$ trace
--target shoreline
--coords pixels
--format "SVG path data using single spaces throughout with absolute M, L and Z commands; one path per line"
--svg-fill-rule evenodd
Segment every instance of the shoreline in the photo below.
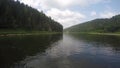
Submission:
M 67 33 L 65 32 L 63 33 L 70 34 L 86 34 L 99 35 L 109 35 L 120 36 L 120 33 L 105 33 L 93 32 L 71 32 Z
M 118 33 L 89 33 L 87 34 L 91 34 L 102 35 L 111 35 L 120 36 L 120 34 Z
M 49 32 L 45 31 L 47 32 L 43 31 L 44 32 L 40 31 L 32 31 L 26 32 L 28 31 L 24 32 L 19 32 L 15 31 L 13 32 L 0 32 L 0 37 L 3 36 L 22 36 L 35 35 L 43 35 L 56 34 L 62 34 L 62 32 Z

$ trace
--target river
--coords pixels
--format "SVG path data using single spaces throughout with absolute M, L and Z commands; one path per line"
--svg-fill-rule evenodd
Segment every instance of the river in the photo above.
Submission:
M 0 68 L 120 68 L 120 36 L 101 35 L 97 35 L 73 34 L 66 34 L 60 35 L 62 34 L 52 34 L 48 35 L 41 35 L 15 36 L 8 36 L 0 37 Z

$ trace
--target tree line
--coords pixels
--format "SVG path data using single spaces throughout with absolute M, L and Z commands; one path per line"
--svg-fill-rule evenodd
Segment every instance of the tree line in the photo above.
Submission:
M 49 17 L 44 14 L 43 11 L 39 12 L 38 10 L 31 7 L 22 3 L 21 3 L 17 0 L 18 1 L 10 0 L 0 0 L 0 29 L 8 29 L 8 30 L 10 29 L 15 30 L 13 29 L 28 30 L 34 30 L 43 31 L 47 31 L 62 32 L 63 30 L 63 26 Z
M 70 27 L 66 29 L 65 30 L 65 31 L 74 32 L 120 32 L 120 15 L 116 15 L 116 16 L 111 17 L 113 18 L 98 19 L 97 19 L 90 21 L 80 24 Z

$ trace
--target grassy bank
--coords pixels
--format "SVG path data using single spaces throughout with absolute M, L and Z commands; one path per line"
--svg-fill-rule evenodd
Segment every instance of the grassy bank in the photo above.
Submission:
M 87 34 L 91 34 L 102 35 L 115 35 L 120 36 L 120 33 L 89 33 Z
M 68 34 L 72 33 L 73 34 L 87 34 L 100 35 L 113 35 L 120 36 L 120 32 L 112 33 L 104 33 L 92 32 L 69 32 Z M 66 33 L 66 32 L 65 31 L 65 33 Z
M 8 36 L 21 35 L 39 35 L 43 34 L 41 35 L 45 34 L 43 35 L 52 34 L 59 34 L 63 32 L 55 32 L 43 31 L 32 31 L 20 30 L 0 30 L 0 36 Z

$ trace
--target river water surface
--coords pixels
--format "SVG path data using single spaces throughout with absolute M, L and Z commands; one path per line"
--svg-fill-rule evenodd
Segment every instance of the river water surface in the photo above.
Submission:
M 73 34 L 62 34 L 64 35 L 58 34 L 55 34 L 51 35 L 42 35 L 24 36 L 20 36 L 0 37 L 0 68 L 120 68 L 120 36 L 95 35 L 91 35 Z

